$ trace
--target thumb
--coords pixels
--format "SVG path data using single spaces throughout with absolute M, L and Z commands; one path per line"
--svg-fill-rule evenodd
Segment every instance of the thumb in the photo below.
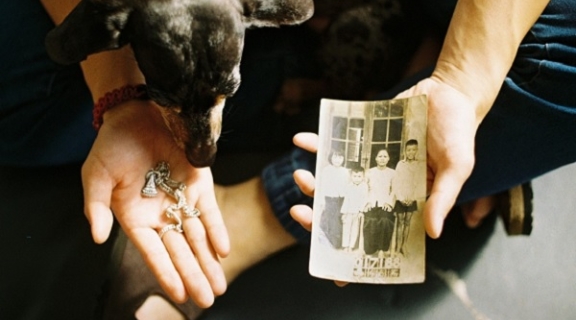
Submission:
M 112 181 L 105 172 L 97 174 L 92 170 L 87 170 L 83 166 L 82 179 L 84 194 L 84 212 L 90 224 L 92 236 L 95 243 L 100 244 L 104 243 L 109 238 L 113 223 L 113 215 L 110 206 L 111 197 L 113 186 Z
M 426 203 L 424 210 L 425 225 L 426 231 L 431 238 L 437 238 L 441 235 L 443 228 L 444 220 L 454 205 L 458 195 L 464 182 L 464 179 L 460 179 L 458 174 L 443 171 L 443 172 L 437 174 L 434 181 L 430 195 Z

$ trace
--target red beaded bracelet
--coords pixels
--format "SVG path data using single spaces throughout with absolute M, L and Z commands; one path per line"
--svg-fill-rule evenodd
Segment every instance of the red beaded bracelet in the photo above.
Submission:
M 95 103 L 93 111 L 93 125 L 94 129 L 99 130 L 103 122 L 103 116 L 106 111 L 124 102 L 135 99 L 145 100 L 150 98 L 147 93 L 146 85 L 142 84 L 137 85 L 127 85 L 119 88 L 107 93 Z

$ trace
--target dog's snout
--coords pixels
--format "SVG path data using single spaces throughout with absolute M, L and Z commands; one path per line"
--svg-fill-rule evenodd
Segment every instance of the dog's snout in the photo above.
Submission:
M 206 144 L 204 145 L 191 147 L 189 146 L 186 147 L 186 156 L 188 160 L 194 167 L 199 168 L 211 166 L 214 162 L 217 150 L 216 143 L 212 144 Z
M 224 102 L 223 100 L 213 108 L 209 118 L 209 123 L 207 123 L 207 130 L 192 130 L 197 133 L 204 132 L 208 135 L 196 134 L 198 135 L 192 134 L 188 140 L 188 144 L 186 146 L 186 155 L 189 162 L 196 167 L 202 167 L 211 166 L 214 162 L 217 150 L 217 141 L 220 135 L 221 127 L 222 110 Z
M 214 161 L 217 149 L 217 142 L 220 136 L 221 130 L 222 114 L 225 102 L 225 96 L 218 96 L 218 97 L 204 100 L 209 102 L 206 108 L 201 102 L 190 104 L 183 108 L 178 107 L 160 108 L 164 120 L 177 144 L 184 149 L 188 161 L 195 167 L 204 167 L 212 165 Z M 208 110 L 203 112 L 196 112 L 208 108 Z M 192 106 L 198 107 L 199 110 L 195 110 Z

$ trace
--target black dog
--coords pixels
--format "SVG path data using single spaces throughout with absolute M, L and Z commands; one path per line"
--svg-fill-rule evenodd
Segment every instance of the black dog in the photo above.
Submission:
M 314 8 L 312 0 L 82 0 L 63 22 L 48 34 L 46 41 L 47 50 L 53 60 L 63 64 L 76 63 L 85 59 L 88 55 L 101 51 L 116 49 L 130 43 L 140 68 L 146 79 L 149 96 L 166 110 L 164 116 L 176 139 L 185 150 L 189 162 L 196 167 L 208 166 L 213 162 L 216 151 L 216 141 L 220 134 L 222 109 L 226 98 L 234 94 L 240 83 L 239 66 L 243 49 L 245 30 L 250 27 L 275 26 L 300 23 L 311 17 Z

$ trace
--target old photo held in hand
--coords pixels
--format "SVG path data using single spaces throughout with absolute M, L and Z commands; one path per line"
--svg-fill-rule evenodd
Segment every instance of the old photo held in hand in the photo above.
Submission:
M 425 281 L 425 235 L 422 212 L 426 196 L 426 149 L 427 101 L 425 95 L 402 99 L 375 101 L 347 101 L 323 99 L 321 104 L 318 154 L 316 168 L 316 186 L 309 272 L 316 277 L 346 282 L 367 283 L 417 283 Z

